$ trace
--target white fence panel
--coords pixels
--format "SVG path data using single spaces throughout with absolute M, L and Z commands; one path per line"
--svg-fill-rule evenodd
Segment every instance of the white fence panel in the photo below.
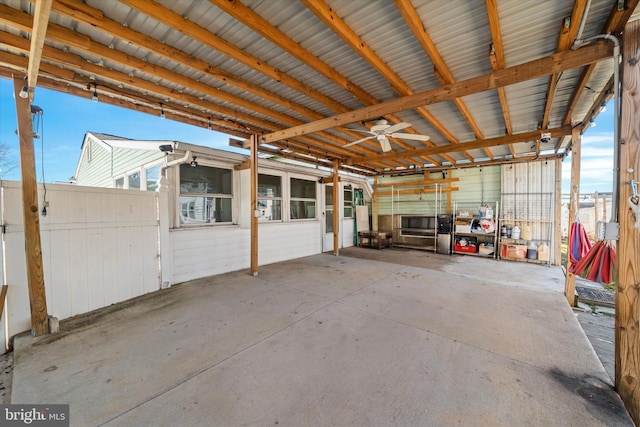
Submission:
M 50 184 L 47 187 L 48 214 L 40 217 L 41 242 L 48 313 L 61 320 L 160 289 L 159 249 L 158 193 Z M 9 336 L 31 329 L 26 266 L 20 182 L 3 182 L 3 214 L 6 282 L 9 286 L 7 305 L 7 317 L 3 321 L 3 327 L 8 329 Z M 43 200 L 44 191 L 39 187 L 39 200 Z

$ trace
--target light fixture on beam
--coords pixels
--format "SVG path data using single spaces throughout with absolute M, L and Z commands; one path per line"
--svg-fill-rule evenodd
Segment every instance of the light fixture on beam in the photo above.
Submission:
M 212 130 L 211 121 L 211 116 L 208 116 L 208 123 L 207 128 L 208 130 Z
M 165 114 L 163 109 L 163 105 L 164 104 L 160 103 L 160 117 L 161 119 L 165 119 Z
M 288 141 L 286 144 L 286 148 L 281 149 L 281 152 L 284 153 L 292 153 L 292 150 L 290 150 Z
M 604 101 L 603 100 L 600 106 L 599 112 L 602 113 L 606 111 L 606 102 Z
M 99 99 L 97 91 L 97 83 L 93 83 L 94 89 L 92 97 L 92 101 L 94 102 L 98 102 Z
M 589 126 L 591 127 L 595 127 L 596 125 L 596 123 L 594 119 L 592 117 L 589 121 Z
M 29 91 L 28 86 L 24 85 L 19 93 L 19 97 L 25 99 L 29 97 Z

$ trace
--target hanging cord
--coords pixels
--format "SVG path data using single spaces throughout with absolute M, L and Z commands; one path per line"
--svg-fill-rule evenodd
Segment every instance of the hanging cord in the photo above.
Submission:
M 47 190 L 45 177 L 44 154 L 44 132 L 43 113 L 42 109 L 38 109 L 34 112 L 36 127 L 35 125 L 36 132 L 35 134 L 40 137 L 41 143 L 41 176 L 43 188 L 43 201 L 42 205 L 43 207 L 41 212 L 43 216 L 47 216 Z

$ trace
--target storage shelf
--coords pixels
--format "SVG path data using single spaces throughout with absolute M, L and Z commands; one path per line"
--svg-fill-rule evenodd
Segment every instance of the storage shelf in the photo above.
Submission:
M 493 239 L 494 237 L 494 233 L 471 233 L 455 232 L 455 236 L 476 237 L 478 236 L 483 237 L 487 237 Z
M 459 213 L 477 213 L 482 204 L 460 203 L 455 202 L 453 210 L 454 214 L 452 228 L 452 253 L 463 255 L 470 255 L 483 257 L 497 259 L 498 255 L 497 249 L 498 245 L 499 215 L 499 201 L 489 205 L 494 214 L 487 218 L 481 218 L 474 214 L 473 216 L 458 216 Z M 467 224 L 471 225 L 474 221 L 478 221 L 484 219 L 492 220 L 494 227 L 494 231 L 490 233 L 482 232 L 464 232 L 456 231 L 456 222 L 463 226 Z M 467 238 L 472 239 L 472 245 L 491 244 L 494 251 L 488 254 L 477 252 L 467 252 L 456 250 L 456 244 L 460 238 Z
M 418 245 L 402 244 L 398 244 L 394 243 L 394 247 L 412 249 L 414 249 L 432 251 L 432 252 L 436 250 L 436 246 L 422 246 Z

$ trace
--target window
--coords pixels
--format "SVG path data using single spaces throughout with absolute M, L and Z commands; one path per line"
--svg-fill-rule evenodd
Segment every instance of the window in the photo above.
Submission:
M 292 178 L 290 180 L 290 215 L 292 220 L 299 219 L 316 219 L 316 182 L 302 179 Z
M 180 169 L 180 194 L 179 198 L 180 210 L 180 224 L 203 224 L 219 222 L 227 223 L 232 222 L 232 208 L 233 204 L 232 185 L 232 170 L 212 167 L 201 166 L 193 167 L 189 164 L 181 164 Z
M 352 218 L 353 216 L 353 191 L 351 187 L 352 186 L 346 186 L 343 191 L 344 205 L 344 218 Z
M 282 221 L 282 202 L 281 177 L 261 174 L 258 174 L 258 209 L 260 213 L 259 220 L 262 221 Z
M 156 191 L 158 188 L 158 181 L 160 177 L 161 164 L 153 166 L 146 169 L 146 191 Z
M 334 229 L 333 224 L 334 211 L 333 194 L 333 185 L 325 185 L 325 233 L 332 233 Z
M 128 181 L 128 188 L 131 189 L 140 189 L 140 183 L 141 185 L 140 178 L 140 171 L 127 175 Z
M 115 188 L 124 188 L 124 177 L 120 177 L 115 180 Z

